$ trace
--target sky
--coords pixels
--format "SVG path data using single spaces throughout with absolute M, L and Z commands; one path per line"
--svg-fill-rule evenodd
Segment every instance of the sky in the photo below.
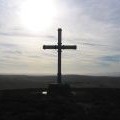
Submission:
M 120 76 L 120 13 L 120 0 L 48 0 L 0 0 L 0 74 L 20 74 L 43 75 L 57 75 L 57 50 L 42 50 L 43 45 L 57 45 L 57 29 L 62 27 L 62 43 L 66 45 L 77 45 L 77 50 L 62 50 L 62 74 L 93 75 Z

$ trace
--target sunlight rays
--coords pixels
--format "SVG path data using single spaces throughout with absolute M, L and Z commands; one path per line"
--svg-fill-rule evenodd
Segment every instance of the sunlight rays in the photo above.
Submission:
M 55 4 L 54 0 L 28 0 L 24 1 L 21 5 L 20 10 L 20 21 L 24 29 L 25 29 L 34 33 L 39 32 L 41 32 L 49 28 L 52 24 L 54 20 L 55 14 L 56 16 L 56 11 Z

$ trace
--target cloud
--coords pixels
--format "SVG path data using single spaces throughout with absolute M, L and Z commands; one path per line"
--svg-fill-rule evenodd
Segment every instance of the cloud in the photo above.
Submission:
M 110 62 L 115 63 L 120 63 L 120 55 L 114 55 L 110 56 L 104 56 L 99 58 L 99 60 L 101 60 L 103 62 L 108 62 L 112 63 Z
M 6 50 L 2 52 L 5 53 L 6 53 L 10 55 L 12 54 L 17 55 L 22 55 L 22 52 L 18 50 L 9 50 L 11 51 Z
M 83 45 L 86 45 L 94 47 L 108 47 L 108 45 L 99 44 L 88 42 L 83 42 Z
M 22 52 L 20 50 L 20 46 L 18 44 L 6 43 L 0 43 L 1 53 L 2 54 L 9 54 L 9 55 L 13 54 L 17 55 L 18 54 L 22 54 Z
M 11 48 L 15 48 L 19 46 L 14 44 L 8 43 L 0 43 L 0 47 L 4 47 Z
M 23 33 L 22 31 L 18 32 L 11 32 L 10 30 L 7 32 L 0 32 L 0 35 L 5 36 L 11 36 L 24 37 L 39 37 L 46 38 L 55 39 L 56 37 L 52 35 L 41 35 L 37 34 L 25 33 L 26 32 Z
M 85 12 L 94 19 L 98 20 L 99 21 L 104 21 L 105 23 L 118 24 L 120 25 L 119 23 L 120 19 L 119 12 L 120 14 L 120 6 L 119 8 L 120 4 L 120 1 L 118 0 L 104 0 L 100 1 L 92 0 L 89 1 L 89 0 L 84 1 L 82 0 L 81 3 Z

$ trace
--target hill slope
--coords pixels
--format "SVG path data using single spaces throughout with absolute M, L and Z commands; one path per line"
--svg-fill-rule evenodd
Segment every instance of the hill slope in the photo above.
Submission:
M 56 76 L 35 76 L 19 75 L 0 75 L 0 87 L 1 91 L 3 89 L 15 89 L 32 88 L 43 88 L 48 86 L 48 84 L 53 83 L 57 82 L 56 81 Z M 93 76 L 89 76 L 73 75 L 64 75 L 62 78 L 63 82 L 66 83 L 70 83 L 71 86 L 76 87 L 83 87 L 87 88 L 91 87 L 104 88 L 104 87 L 111 88 L 120 88 L 120 77 L 105 77 Z

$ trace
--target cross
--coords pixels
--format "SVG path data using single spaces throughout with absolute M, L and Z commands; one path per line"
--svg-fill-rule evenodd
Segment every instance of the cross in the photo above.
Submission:
M 60 28 L 58 28 L 58 45 L 43 45 L 43 49 L 58 49 L 58 70 L 57 79 L 57 83 L 61 83 L 61 56 L 62 48 L 63 50 L 66 49 L 77 49 L 77 46 L 75 45 L 62 45 L 62 36 L 61 38 L 62 34 L 62 29 Z

